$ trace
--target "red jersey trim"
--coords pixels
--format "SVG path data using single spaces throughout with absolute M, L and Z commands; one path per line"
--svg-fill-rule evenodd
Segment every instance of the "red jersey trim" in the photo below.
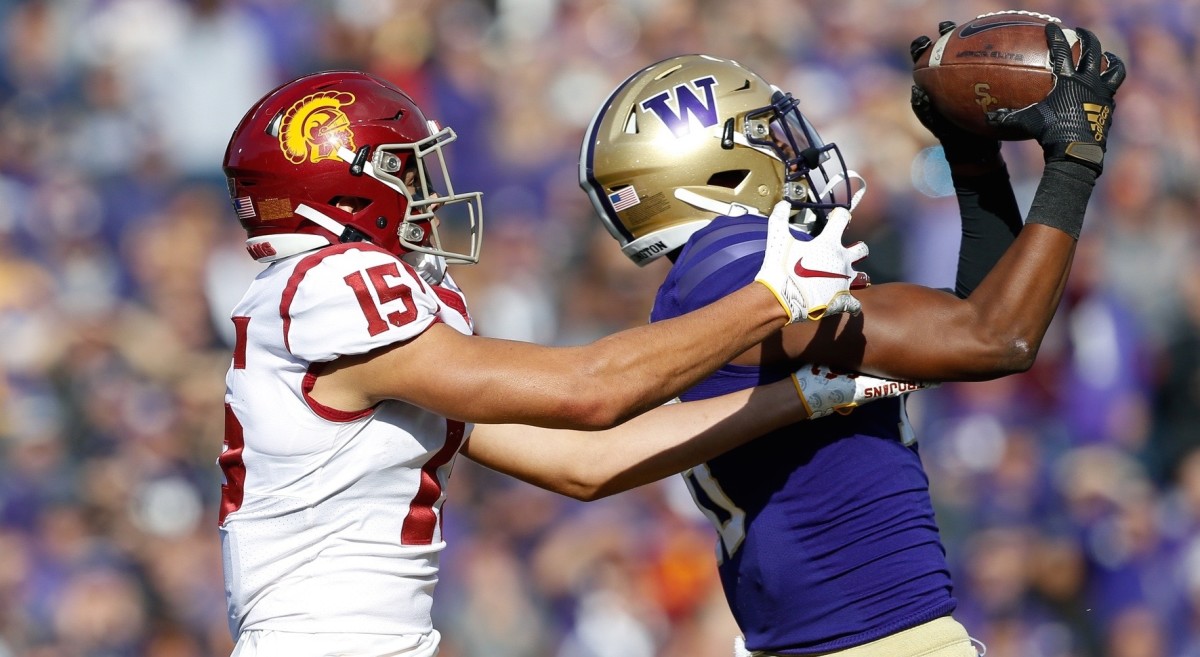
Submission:
M 328 421 L 341 423 L 352 422 L 370 416 L 375 410 L 374 406 L 362 410 L 350 411 L 333 408 L 320 403 L 311 396 L 317 378 L 321 373 L 327 363 L 312 363 L 303 378 L 301 388 L 304 401 L 316 415 Z
M 248 333 L 248 328 L 251 318 L 248 316 L 234 316 L 231 318 L 235 328 L 235 347 L 233 355 L 233 369 L 245 369 L 246 365 L 246 356 Z
M 370 242 L 349 242 L 323 248 L 303 258 L 297 265 L 290 276 L 281 298 L 280 305 L 280 316 L 283 322 L 283 339 L 286 350 L 291 353 L 289 333 L 291 324 L 290 308 L 293 302 L 299 286 L 305 276 L 325 259 L 354 249 L 384 253 L 395 258 L 394 254 Z
M 433 291 L 443 304 L 456 311 L 462 316 L 469 326 L 472 323 L 466 307 L 465 296 L 462 294 L 453 290 L 439 286 L 432 286 Z
M 422 466 L 418 491 L 411 502 L 409 511 L 402 525 L 400 542 L 404 545 L 428 545 L 432 544 L 436 528 L 440 528 L 442 516 L 438 509 L 443 493 L 443 483 L 438 476 L 438 470 L 452 460 L 461 447 L 465 433 L 465 422 L 447 419 L 445 441 L 441 449 Z
M 315 414 L 328 421 L 345 423 L 354 421 L 370 416 L 375 410 L 375 406 L 360 410 L 350 411 L 333 408 L 320 403 L 311 396 L 316 380 L 320 375 L 328 362 L 311 363 L 302 381 L 301 390 L 304 401 Z M 428 326 L 420 333 L 414 339 L 435 325 L 444 321 L 435 316 Z

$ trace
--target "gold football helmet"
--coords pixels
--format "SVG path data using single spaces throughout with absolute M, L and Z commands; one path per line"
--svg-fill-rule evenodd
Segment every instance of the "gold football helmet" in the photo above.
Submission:
M 767 215 L 778 201 L 788 199 L 798 210 L 795 221 L 811 231 L 818 228 L 825 209 L 851 206 L 851 176 L 836 145 L 823 143 L 813 127 L 798 109 L 798 101 L 736 62 L 707 55 L 683 55 L 656 62 L 624 80 L 595 114 L 582 145 L 579 178 L 604 224 L 629 258 L 641 266 L 682 246 L 692 234 L 718 216 Z

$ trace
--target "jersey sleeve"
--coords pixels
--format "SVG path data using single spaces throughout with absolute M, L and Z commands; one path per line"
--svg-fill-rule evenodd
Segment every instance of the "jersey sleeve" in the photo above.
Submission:
M 438 320 L 439 300 L 408 266 L 387 252 L 365 246 L 317 253 L 298 264 L 290 279 L 280 307 L 287 348 L 294 356 L 312 362 L 329 361 L 339 356 L 358 354 L 414 338 Z
M 766 219 L 761 217 L 732 218 L 723 216 L 692 236 L 669 273 L 658 293 L 651 316 L 651 321 L 659 321 L 699 309 L 747 285 L 754 280 L 762 264 L 766 241 Z

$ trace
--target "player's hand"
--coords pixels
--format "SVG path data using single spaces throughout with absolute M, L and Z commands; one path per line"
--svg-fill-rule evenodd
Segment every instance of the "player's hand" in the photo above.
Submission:
M 943 117 L 932 104 L 928 92 L 913 84 L 911 92 L 910 104 L 917 119 L 941 142 L 947 161 L 951 164 L 974 164 L 994 162 L 998 157 L 1001 146 L 999 140 L 975 134 L 958 127 Z M 922 35 L 914 39 L 910 44 L 910 54 L 914 64 L 934 42 L 927 36 Z M 953 21 L 942 21 L 938 26 L 938 35 L 944 35 L 957 28 Z
M 1102 170 L 1107 138 L 1115 105 L 1114 95 L 1126 76 L 1124 63 L 1112 53 L 1102 52 L 1100 43 L 1093 33 L 1083 28 L 1075 28 L 1081 47 L 1080 63 L 1074 67 L 1070 47 L 1061 28 L 1056 23 L 1048 23 L 1046 27 L 1054 84 L 1046 98 L 1039 103 L 1020 109 L 1000 109 L 987 113 L 988 123 L 999 128 L 1005 139 L 1036 139 L 1043 147 L 1046 162 L 1073 161 L 1084 164 L 1099 174 Z M 1107 58 L 1108 69 L 1100 73 L 1101 57 Z
M 905 393 L 937 387 L 937 383 L 894 381 L 861 374 L 845 374 L 836 372 L 825 366 L 805 365 L 791 375 L 798 393 L 809 415 L 807 419 L 817 419 L 834 413 L 847 414 L 859 405 L 881 399 L 897 397 Z
M 790 228 L 789 219 L 793 207 L 786 201 L 779 201 L 768 218 L 768 232 L 763 264 L 755 280 L 769 288 L 783 306 L 788 315 L 788 323 L 817 320 L 826 315 L 845 313 L 857 314 L 861 307 L 859 301 L 851 295 L 850 289 L 858 289 L 869 284 L 868 276 L 853 269 L 853 264 L 868 256 L 868 247 L 860 241 L 846 248 L 841 242 L 844 231 L 850 220 L 850 212 L 842 207 L 829 212 L 826 225 L 818 236 L 808 241 L 800 241 Z

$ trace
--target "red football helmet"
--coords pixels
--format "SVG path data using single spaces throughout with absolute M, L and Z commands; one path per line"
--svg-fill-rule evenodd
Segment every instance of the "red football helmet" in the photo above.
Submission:
M 415 252 L 457 264 L 477 262 L 483 222 L 480 192 L 455 193 L 441 149 L 457 138 L 453 131 L 428 120 L 411 98 L 396 86 L 373 75 L 351 71 L 330 71 L 300 77 L 271 91 L 248 111 L 231 137 L 223 162 L 234 210 L 248 234 L 247 250 L 256 260 L 268 262 L 337 242 L 367 240 L 398 255 Z M 454 252 L 444 247 L 437 223 L 451 217 L 464 218 L 470 231 L 460 236 L 465 245 Z

